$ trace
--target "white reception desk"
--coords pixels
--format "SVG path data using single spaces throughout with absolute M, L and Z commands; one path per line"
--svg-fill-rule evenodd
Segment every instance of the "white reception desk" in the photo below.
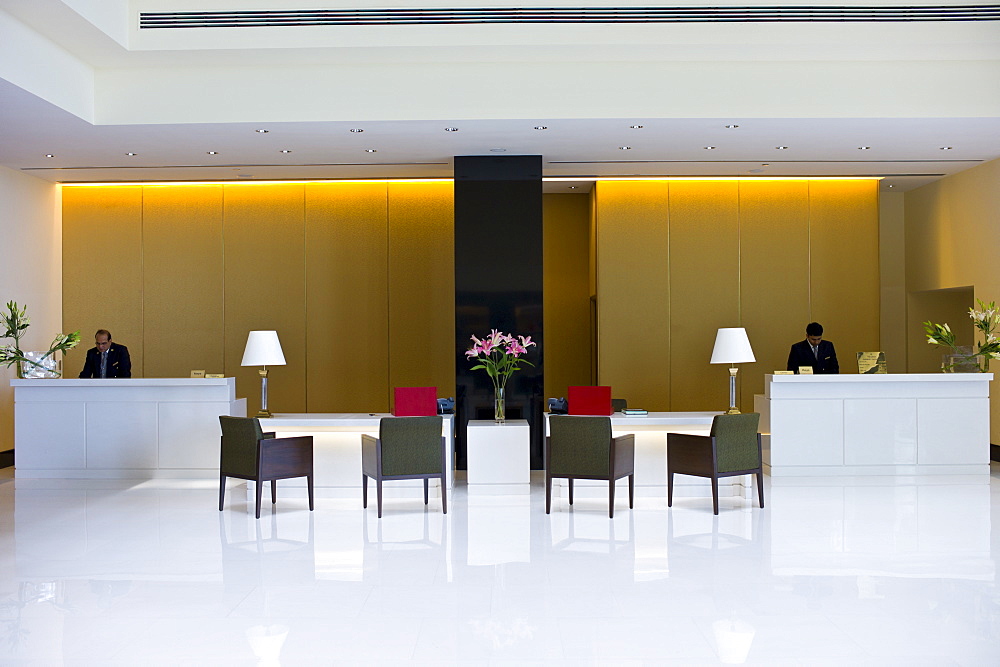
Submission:
M 36 379 L 10 380 L 15 396 L 15 477 L 20 478 L 111 478 L 134 479 L 171 478 L 217 478 L 219 463 L 219 415 L 246 416 L 246 400 L 235 398 L 235 378 L 135 378 L 131 379 Z
M 933 374 L 837 375 L 766 375 L 765 394 L 755 396 L 755 410 L 761 414 L 765 469 L 774 478 L 785 476 L 868 475 L 989 475 L 989 383 L 994 376 L 989 373 L 939 373 Z

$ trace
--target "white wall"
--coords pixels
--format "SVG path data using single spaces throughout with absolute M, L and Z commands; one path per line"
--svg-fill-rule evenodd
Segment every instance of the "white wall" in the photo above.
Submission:
M 0 305 L 12 300 L 27 305 L 31 323 L 22 342 L 22 349 L 47 349 L 52 339 L 61 330 L 62 314 L 61 223 L 58 186 L 4 167 L 0 167 L 0 230 L 4 251 L 0 257 Z M 0 368 L 0 451 L 13 449 L 13 392 L 7 381 L 16 375 L 14 369 Z

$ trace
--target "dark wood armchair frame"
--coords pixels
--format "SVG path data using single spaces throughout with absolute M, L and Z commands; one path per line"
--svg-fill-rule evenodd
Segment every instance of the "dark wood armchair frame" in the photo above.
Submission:
M 629 500 L 629 509 L 634 508 L 634 434 L 626 434 L 611 439 L 609 452 L 608 475 L 586 475 L 551 473 L 551 436 L 546 438 L 544 458 L 545 465 L 546 503 L 546 515 L 551 513 L 551 499 L 552 479 L 557 478 L 568 479 L 568 496 L 569 504 L 573 506 L 574 498 L 574 479 L 601 480 L 607 480 L 609 484 L 609 518 L 614 518 L 615 485 L 616 481 L 624 477 L 628 476 Z M 557 417 L 561 419 L 570 419 L 579 417 Z
M 382 518 L 383 497 L 382 486 L 383 481 L 388 481 L 414 479 L 423 479 L 424 497 L 424 504 L 429 505 L 429 479 L 440 479 L 442 510 L 443 514 L 447 514 L 447 489 L 446 482 L 447 460 L 447 442 L 445 437 L 441 436 L 441 473 L 382 475 L 382 440 L 367 434 L 362 434 L 362 483 L 363 507 L 368 508 L 368 481 L 370 477 L 376 480 L 377 517 Z
M 718 480 L 726 477 L 756 474 L 756 483 L 760 508 L 764 507 L 761 435 L 757 432 L 756 437 L 758 466 L 751 469 L 721 472 L 717 471 L 717 437 L 674 433 L 667 433 L 668 490 L 668 507 L 672 507 L 673 483 L 674 473 L 711 478 L 714 515 L 719 515 Z
M 264 480 L 270 482 L 272 504 L 276 504 L 276 481 L 280 479 L 290 479 L 304 476 L 307 480 L 308 498 L 310 511 L 314 511 L 313 446 L 313 436 L 306 436 L 275 438 L 274 432 L 266 432 L 257 443 L 255 467 L 255 474 L 248 474 L 224 469 L 220 463 L 220 477 L 219 510 L 223 510 L 227 477 L 254 481 L 256 486 L 255 511 L 256 518 L 260 519 L 263 485 Z

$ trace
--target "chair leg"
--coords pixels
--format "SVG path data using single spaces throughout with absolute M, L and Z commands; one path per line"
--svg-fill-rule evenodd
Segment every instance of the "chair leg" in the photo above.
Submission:
M 423 482 L 424 492 L 424 499 L 425 505 L 428 505 L 429 499 L 429 478 L 424 478 Z
M 615 480 L 612 478 L 609 482 L 609 518 L 613 518 L 614 514 L 615 488 Z
M 634 508 L 634 474 L 630 474 L 628 477 L 629 493 L 629 508 L 632 509 Z
M 314 510 L 314 490 L 313 475 L 307 475 L 307 484 L 309 504 L 309 510 L 312 511 Z
M 712 486 L 713 506 L 713 510 L 715 515 L 719 515 L 719 507 L 718 484 L 718 479 L 712 476 L 711 482 Z
M 763 477 L 762 472 L 758 472 L 756 475 L 757 488 L 759 500 L 759 504 L 760 508 L 764 507 Z
M 259 479 L 255 481 L 256 488 L 255 491 L 255 514 L 257 519 L 261 518 L 260 517 L 261 503 L 262 500 L 263 482 Z
M 276 504 L 276 480 L 270 480 L 270 484 L 271 496 L 272 504 Z
M 382 487 L 382 481 L 380 478 L 376 478 L 377 496 L 377 515 L 379 519 L 382 517 L 382 502 L 383 498 Z
M 447 490 L 445 480 L 445 475 L 442 475 L 440 479 L 440 487 L 442 507 L 443 514 L 447 514 Z
M 367 508 L 368 484 L 368 478 L 366 474 L 362 474 L 362 481 L 363 508 Z
M 226 474 L 220 474 L 220 479 L 219 502 L 219 511 L 222 511 L 224 506 L 224 499 L 226 480 Z
M 672 507 L 673 480 L 674 473 L 671 470 L 668 474 L 668 507 Z
M 545 513 L 550 515 L 551 505 L 551 492 L 552 478 L 547 472 L 545 479 L 546 489 Z
M 569 483 L 569 504 L 573 506 L 574 498 L 574 479 L 570 477 L 568 481 Z

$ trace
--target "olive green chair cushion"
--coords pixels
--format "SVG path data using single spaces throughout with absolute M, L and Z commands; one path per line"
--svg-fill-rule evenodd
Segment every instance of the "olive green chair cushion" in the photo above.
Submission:
M 383 476 L 433 474 L 442 472 L 442 416 L 427 416 L 425 417 L 402 417 L 384 418 L 380 420 L 380 432 L 382 463 L 382 472 Z
M 607 477 L 610 473 L 611 421 L 609 417 L 595 416 L 552 416 L 549 420 L 549 468 L 552 475 L 597 476 Z
M 716 438 L 716 464 L 718 473 L 755 469 L 761 466 L 757 435 L 760 415 L 756 413 L 718 415 L 714 417 L 710 435 Z
M 256 475 L 258 443 L 264 436 L 258 419 L 226 416 L 220 416 L 220 421 L 222 433 L 221 471 L 235 475 L 252 476 Z

